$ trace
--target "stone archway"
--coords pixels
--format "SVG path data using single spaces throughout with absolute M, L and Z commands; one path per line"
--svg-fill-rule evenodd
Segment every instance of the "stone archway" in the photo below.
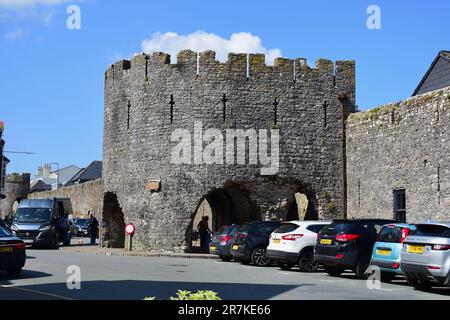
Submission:
M 23 199 L 19 197 L 19 198 L 16 199 L 13 203 L 11 208 L 12 216 L 14 216 L 18 207 L 20 203 Z
M 286 217 L 286 221 L 300 220 L 300 221 L 309 220 L 318 220 L 319 216 L 314 203 L 314 199 L 313 195 L 308 195 L 300 192 L 294 193 L 294 200 L 290 203 Z
M 209 225 L 212 232 L 218 231 L 221 227 L 235 223 L 240 224 L 252 221 L 257 219 L 256 205 L 250 199 L 249 192 L 237 184 L 230 184 L 222 188 L 212 190 L 202 198 L 193 216 L 192 221 L 186 236 L 191 247 L 189 251 L 200 247 L 200 242 L 197 227 L 203 217 L 209 217 Z
M 111 192 L 105 192 L 103 201 L 102 222 L 102 233 L 101 237 L 102 241 L 102 246 L 110 248 L 124 248 L 125 244 L 125 227 L 124 216 L 116 194 Z

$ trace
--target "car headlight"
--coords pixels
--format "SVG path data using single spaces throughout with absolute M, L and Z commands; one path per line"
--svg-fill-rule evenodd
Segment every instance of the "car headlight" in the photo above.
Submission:
M 12 225 L 11 228 L 11 230 L 15 231 L 19 231 L 19 229 L 16 225 Z
M 42 227 L 38 230 L 43 231 L 47 231 L 52 229 L 52 226 L 49 225 L 47 226 Z

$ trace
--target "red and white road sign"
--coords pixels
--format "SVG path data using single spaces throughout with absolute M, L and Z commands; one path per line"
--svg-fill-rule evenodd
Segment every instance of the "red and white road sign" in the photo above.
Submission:
M 125 228 L 125 232 L 129 235 L 133 235 L 135 232 L 135 226 L 132 224 L 127 224 Z

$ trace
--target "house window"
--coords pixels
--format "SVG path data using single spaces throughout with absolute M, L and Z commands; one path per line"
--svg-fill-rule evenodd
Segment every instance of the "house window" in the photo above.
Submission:
M 399 190 L 394 190 L 393 195 L 394 218 L 396 220 L 402 222 L 406 222 L 406 190 L 404 189 L 397 189 Z

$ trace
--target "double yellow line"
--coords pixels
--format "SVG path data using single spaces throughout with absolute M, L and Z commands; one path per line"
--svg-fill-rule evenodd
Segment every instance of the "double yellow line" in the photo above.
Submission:
M 36 290 L 28 289 L 11 285 L 0 285 L 0 288 L 11 289 L 13 289 L 19 291 L 37 294 L 40 295 L 49 297 L 65 300 L 73 301 L 77 299 L 74 299 L 70 298 L 59 295 L 49 293 Z

